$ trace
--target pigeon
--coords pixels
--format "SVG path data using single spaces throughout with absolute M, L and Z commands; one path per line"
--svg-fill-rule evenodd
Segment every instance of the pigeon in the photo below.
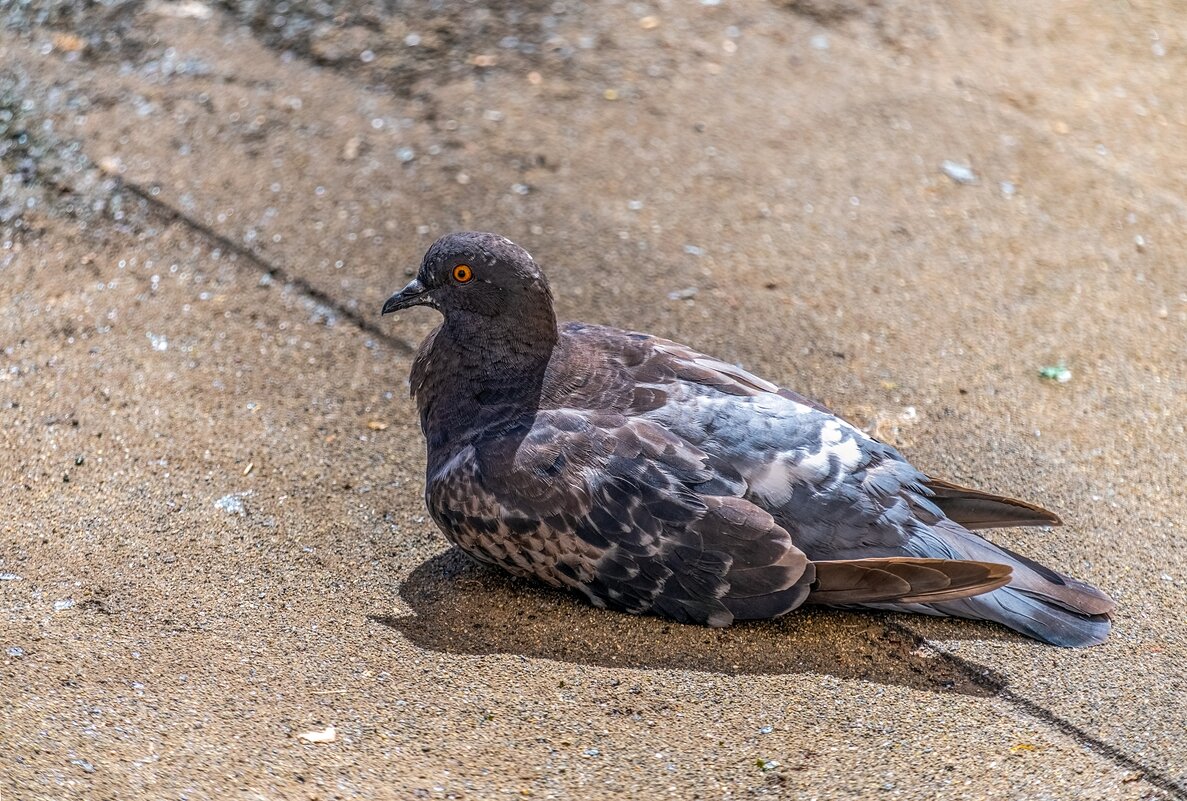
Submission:
M 383 315 L 418 305 L 437 309 L 444 319 L 418 348 L 409 380 L 427 447 L 426 505 L 447 539 L 477 561 L 575 593 L 597 607 L 716 627 L 737 621 L 776 618 L 807 604 L 900 611 L 994 621 L 1042 642 L 1071 648 L 1099 644 L 1108 637 L 1114 603 L 1104 592 L 991 542 L 976 532 L 998 527 L 1059 525 L 1058 516 L 1036 505 L 933 478 L 913 466 L 893 447 L 866 434 L 820 404 L 736 366 L 661 337 L 598 325 L 557 322 L 549 282 L 527 251 L 495 233 L 459 232 L 442 237 L 427 250 L 414 280 L 383 303 Z

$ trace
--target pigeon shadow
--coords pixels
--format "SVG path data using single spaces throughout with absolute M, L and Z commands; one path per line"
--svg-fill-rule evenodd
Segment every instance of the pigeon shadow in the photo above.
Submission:
M 634 616 L 596 609 L 563 592 L 520 580 L 472 561 L 455 547 L 421 563 L 402 584 L 399 592 L 413 613 L 405 615 L 369 615 L 369 619 L 399 631 L 417 646 L 443 653 L 475 655 L 502 653 L 579 664 L 632 669 L 679 669 L 731 675 L 824 674 L 938 692 L 952 692 L 981 697 L 996 696 L 1006 685 L 1006 679 L 985 667 L 933 650 L 924 639 L 897 622 L 901 616 L 877 613 L 858 613 L 809 607 L 777 620 L 740 623 L 720 630 L 679 624 L 654 617 Z M 989 626 L 960 621 L 979 638 L 1008 637 Z

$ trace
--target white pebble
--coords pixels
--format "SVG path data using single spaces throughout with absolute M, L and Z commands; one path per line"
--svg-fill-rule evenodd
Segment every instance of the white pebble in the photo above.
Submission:
M 332 725 L 322 730 L 314 730 L 298 733 L 297 738 L 313 744 L 318 744 L 331 743 L 337 741 L 337 733 L 336 728 Z
M 230 514 L 242 516 L 246 514 L 244 502 L 244 497 L 252 493 L 248 492 L 246 493 L 231 493 L 220 498 L 214 502 L 215 508 Z
M 976 176 L 970 166 L 949 160 L 944 160 L 941 165 L 942 171 L 950 178 L 958 183 L 965 184 L 970 184 L 976 182 Z

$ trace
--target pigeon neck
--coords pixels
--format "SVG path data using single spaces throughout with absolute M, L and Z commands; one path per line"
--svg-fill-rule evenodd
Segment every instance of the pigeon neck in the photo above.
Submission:
M 521 318 L 512 325 L 490 320 L 448 319 L 428 341 L 414 363 L 411 379 L 429 449 L 430 474 L 452 451 L 451 444 L 464 443 L 467 433 L 534 409 L 539 404 L 547 371 L 560 337 L 551 314 L 548 320 L 529 327 Z
M 469 315 L 453 316 L 445 321 L 442 332 L 448 345 L 458 354 L 468 373 L 477 379 L 484 382 L 499 378 L 524 378 L 523 373 L 542 369 L 547 363 L 558 340 L 556 319 L 549 310 L 531 317 L 517 316 L 511 319 L 503 317 L 475 319 Z
M 466 390 L 458 394 L 482 406 L 512 404 L 520 407 L 536 403 L 539 397 L 544 376 L 559 338 L 555 320 L 550 308 L 539 313 L 493 318 L 479 318 L 457 315 L 445 320 L 436 347 L 442 350 L 440 363 L 455 365 L 454 386 Z M 455 397 L 456 402 L 465 404 L 463 397 Z

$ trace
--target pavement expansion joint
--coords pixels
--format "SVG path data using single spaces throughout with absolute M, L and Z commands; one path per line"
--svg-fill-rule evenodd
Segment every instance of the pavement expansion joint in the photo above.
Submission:
M 310 299 L 325 306 L 357 328 L 406 356 L 416 351 L 413 345 L 387 332 L 341 301 L 314 286 L 307 280 L 269 262 L 258 254 L 223 235 L 155 196 L 148 190 L 134 183 L 123 181 L 120 187 L 143 201 L 160 216 L 167 220 L 186 226 L 226 252 L 234 253 L 261 272 L 280 282 L 290 285 Z
M 956 655 L 929 641 L 906 625 L 888 620 L 887 627 L 916 642 L 918 646 L 929 650 L 975 683 L 987 689 L 1025 714 L 1063 733 L 1079 744 L 1103 756 L 1122 768 L 1139 773 L 1145 782 L 1169 793 L 1176 799 L 1187 799 L 1187 784 L 1162 771 L 1145 763 L 1115 746 L 1089 733 L 1071 721 L 1038 703 L 1009 689 L 1007 679 L 991 670 Z

